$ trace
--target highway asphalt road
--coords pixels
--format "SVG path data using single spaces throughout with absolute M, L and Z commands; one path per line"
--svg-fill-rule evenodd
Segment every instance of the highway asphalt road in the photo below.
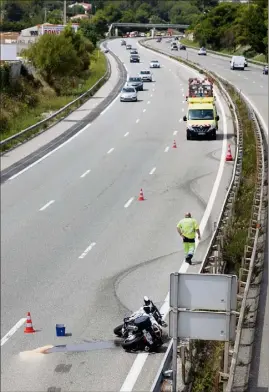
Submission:
M 159 48 L 175 55 L 178 55 L 184 58 L 200 64 L 207 69 L 215 72 L 228 80 L 242 91 L 260 114 L 263 119 L 264 129 L 268 138 L 268 76 L 262 74 L 262 68 L 251 64 L 243 71 L 233 71 L 229 69 L 229 59 L 219 56 L 211 54 L 207 54 L 207 56 L 199 56 L 196 50 L 188 49 L 185 51 L 171 52 L 169 43 L 165 40 L 158 44 L 155 40 L 151 40 L 146 43 L 155 48 Z M 250 378 L 250 392 L 260 391 L 263 388 L 269 388 L 269 351 L 262 348 L 269 347 L 269 314 L 268 257 L 268 242 L 265 258 L 265 263 L 263 279 L 261 286 L 260 299 L 257 323 L 256 338 L 254 349 L 253 360 Z
M 203 225 L 202 240 L 198 247 L 195 259 L 201 262 L 209 242 L 214 223 L 218 217 L 232 173 L 233 164 L 224 162 L 227 148 L 227 137 L 233 148 L 232 125 L 230 114 L 224 101 L 219 107 L 220 121 L 217 141 L 187 141 L 182 117 L 186 109 L 185 97 L 188 78 L 195 75 L 191 70 L 139 47 L 142 64 L 129 64 L 129 53 L 115 40 L 108 45 L 124 62 L 130 74 L 136 74 L 154 58 L 160 59 L 162 68 L 154 71 L 154 82 L 145 84 L 145 91 L 139 93 L 139 103 L 121 103 L 118 99 L 93 122 L 88 130 L 33 167 L 2 185 L 1 222 L 2 245 L 1 280 L 1 329 L 2 337 L 10 331 L 10 335 L 1 341 L 2 357 L 1 391 L 119 391 L 128 375 L 129 390 L 149 390 L 163 354 L 149 355 L 137 381 L 133 364 L 137 355 L 126 353 L 114 343 L 113 328 L 121 322 L 124 315 L 140 306 L 144 295 L 148 295 L 161 307 L 169 289 L 169 274 L 179 270 L 183 261 L 182 245 L 176 230 L 176 224 L 186 211 L 190 211 Z M 63 352 L 27 355 L 19 354 L 48 344 L 55 345 L 84 344 L 98 341 L 94 351 L 79 352 L 79 347 L 62 347 Z M 34 334 L 24 334 L 20 321 L 30 310 L 34 327 L 39 331 Z M 71 337 L 55 338 L 55 323 L 64 323 Z M 136 201 L 141 187 L 144 192 L 145 202 Z M 188 267 L 194 273 L 200 266 Z M 172 149 L 173 139 L 177 144 L 177 149 Z
M 262 67 L 249 63 L 249 66 L 243 71 L 237 70 L 231 71 L 229 61 L 231 59 L 208 53 L 207 56 L 199 56 L 197 50 L 187 48 L 187 51 L 179 50 L 178 52 L 170 50 L 170 44 L 167 39 L 163 39 L 161 43 L 157 43 L 156 40 L 147 41 L 149 45 L 162 50 L 167 50 L 167 53 L 181 57 L 197 63 L 211 71 L 215 72 L 223 77 L 239 88 L 250 100 L 260 113 L 268 127 L 268 75 L 262 75 Z M 268 129 L 267 130 L 268 135 Z

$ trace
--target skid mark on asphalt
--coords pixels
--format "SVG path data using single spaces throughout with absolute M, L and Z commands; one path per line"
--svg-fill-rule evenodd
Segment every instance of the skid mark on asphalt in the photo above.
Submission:
M 125 309 L 129 311 L 134 311 L 131 309 L 127 309 L 126 307 L 121 301 L 118 295 L 117 294 L 117 289 L 120 284 L 122 281 L 124 279 L 130 274 L 140 268 L 144 268 L 154 263 L 159 261 L 173 256 L 177 254 L 181 253 L 181 250 L 177 250 L 164 255 L 161 255 L 151 259 L 143 261 L 140 263 L 134 266 L 128 268 L 122 271 L 110 279 L 113 281 L 114 289 L 114 291 L 117 299 L 121 305 Z

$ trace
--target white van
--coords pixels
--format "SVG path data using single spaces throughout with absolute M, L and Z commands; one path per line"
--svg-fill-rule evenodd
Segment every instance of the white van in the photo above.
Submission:
M 244 70 L 245 66 L 245 57 L 241 56 L 233 56 L 230 62 L 230 69 L 235 70 L 233 69 L 237 69 Z

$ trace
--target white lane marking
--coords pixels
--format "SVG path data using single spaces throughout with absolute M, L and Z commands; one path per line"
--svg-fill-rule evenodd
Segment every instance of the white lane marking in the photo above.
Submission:
M 174 131 L 173 134 L 174 136 L 177 135 L 178 131 Z
M 182 87 L 181 91 L 184 92 L 184 89 Z
M 148 101 L 147 104 L 150 104 L 151 102 L 152 101 Z
M 164 152 L 168 152 L 169 148 L 169 146 L 167 146 L 164 151 Z
M 47 203 L 42 207 L 41 207 L 39 211 L 43 211 L 47 208 L 56 201 L 54 200 L 52 200 Z
M 183 92 L 182 96 L 185 97 L 185 94 Z M 184 102 L 185 102 L 185 101 L 184 100 Z
M 95 242 L 92 242 L 79 257 L 79 259 L 83 259 L 93 248 L 96 244 Z
M 155 89 L 155 88 L 153 88 L 152 90 L 154 93 Z
M 138 119 L 137 118 L 136 123 L 139 123 L 140 119 Z
M 109 154 L 113 152 L 114 150 L 114 148 L 112 148 L 106 152 L 108 153 L 106 154 Z
M 41 158 L 37 160 L 33 163 L 28 166 L 19 172 L 9 178 L 9 180 L 13 180 L 14 179 L 36 165 L 44 160 L 57 151 L 63 147 L 68 143 L 69 143 L 77 137 L 88 128 L 92 125 L 91 124 L 87 124 L 86 126 L 77 133 L 74 135 L 69 139 L 56 148 L 45 155 Z
M 179 123 L 180 122 L 184 121 L 181 119 L 183 118 L 179 119 Z
M 128 208 L 133 201 L 134 199 L 134 197 L 133 197 L 129 199 L 124 206 L 124 208 Z
M 12 336 L 26 321 L 26 318 L 23 318 L 19 320 L 9 331 L 2 339 L 1 337 L 1 348 Z
M 156 167 L 155 167 L 148 173 L 151 175 L 156 171 Z
M 124 135 L 124 137 L 127 137 L 129 134 L 129 132 L 126 132 Z
M 257 114 L 262 124 L 264 130 L 266 134 L 267 139 L 268 137 L 268 127 L 263 117 L 257 108 L 251 100 L 242 92 L 241 93 L 241 94 L 248 102 L 253 108 L 254 110 Z
M 261 88 L 264 88 L 262 87 L 264 86 L 260 85 Z
M 136 382 L 138 377 L 142 370 L 148 356 L 148 353 L 141 353 L 139 354 L 138 354 L 123 384 L 120 390 L 120 392 L 131 392 Z
M 186 101 L 184 101 L 186 100 L 182 101 L 183 105 Z
M 153 97 L 153 94 L 151 94 L 150 97 Z
M 81 175 L 80 178 L 84 178 L 88 173 L 90 173 L 91 170 L 90 169 L 88 170 Z
M 207 207 L 201 221 L 200 226 L 200 230 L 204 230 L 210 215 L 216 196 L 216 194 L 220 184 L 225 164 L 225 158 L 227 143 L 227 122 L 225 116 L 224 109 L 217 94 L 216 95 L 219 102 L 222 114 L 224 131 L 224 136 L 222 146 L 221 162 L 220 163 L 219 168 L 211 194 L 208 202 Z M 120 392 L 132 392 L 135 384 L 142 370 L 147 358 L 148 353 L 142 353 L 138 354 L 125 380 Z M 160 310 L 164 318 L 168 314 L 169 308 L 169 292 L 166 297 L 163 305 Z M 184 67 L 188 70 L 190 70 L 188 67 L 180 64 L 180 66 Z M 174 61 L 166 56 L 161 55 L 167 59 Z M 187 263 L 183 263 L 187 265 L 187 269 L 189 265 Z
M 182 108 L 182 112 L 184 112 L 184 110 L 186 109 Z
M 143 109 L 143 113 L 147 112 L 146 111 L 146 109 Z

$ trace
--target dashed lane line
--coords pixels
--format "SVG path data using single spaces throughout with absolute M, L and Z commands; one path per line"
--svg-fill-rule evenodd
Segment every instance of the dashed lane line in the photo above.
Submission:
M 49 206 L 55 202 L 55 200 L 52 200 L 47 203 L 42 207 L 41 207 L 39 211 L 43 211 L 49 207 Z
M 84 178 L 87 174 L 89 174 L 91 170 L 89 169 L 83 173 L 80 177 L 80 178 Z
M 178 131 L 174 131 L 173 134 L 174 136 L 177 135 Z
M 168 152 L 169 150 L 169 146 L 167 146 L 164 151 L 164 152 Z
M 113 152 L 114 150 L 114 148 L 112 148 L 106 152 L 108 153 L 106 154 L 109 154 Z
M 138 119 L 137 118 L 136 123 L 139 123 L 140 119 Z
M 9 331 L 2 339 L 1 337 L 1 347 L 9 340 L 22 325 L 26 322 L 26 318 L 21 318 Z
M 149 173 L 150 175 L 154 174 L 155 170 L 156 172 L 156 167 L 154 167 Z
M 96 244 L 95 242 L 92 242 L 79 257 L 79 259 L 83 259 L 93 248 Z
M 131 198 L 125 203 L 124 208 L 128 208 L 130 206 L 134 199 L 134 197 Z
M 129 132 L 126 132 L 124 135 L 124 137 L 127 137 L 129 134 Z

